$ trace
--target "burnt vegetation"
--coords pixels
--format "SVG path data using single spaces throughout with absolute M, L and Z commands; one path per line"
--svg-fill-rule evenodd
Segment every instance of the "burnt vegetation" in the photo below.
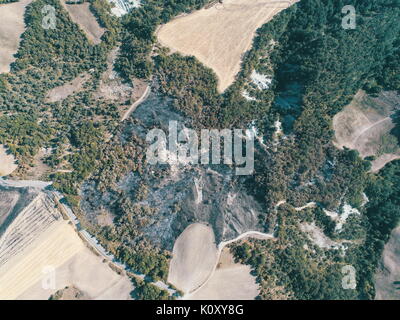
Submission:
M 167 278 L 170 253 L 152 244 L 142 232 L 147 220 L 154 212 L 146 206 L 133 206 L 131 199 L 116 188 L 119 181 L 129 173 L 143 174 L 145 144 L 138 136 L 130 136 L 128 143 L 122 141 L 124 126 L 119 123 L 118 104 L 96 99 L 93 95 L 106 68 L 106 58 L 111 49 L 120 45 L 120 54 L 114 68 L 128 81 L 139 78 L 152 82 L 159 92 L 171 98 L 175 109 L 190 119 L 196 128 L 249 128 L 254 122 L 269 146 L 278 118 L 282 121 L 285 138 L 280 140 L 279 147 L 257 152 L 255 175 L 248 178 L 244 185 L 266 209 L 259 219 L 265 231 L 275 231 L 277 241 L 251 241 L 233 247 L 237 259 L 252 266 L 261 287 L 260 298 L 331 299 L 374 299 L 373 277 L 385 243 L 400 217 L 400 161 L 394 161 L 377 174 L 369 173 L 370 163 L 361 159 L 356 151 L 336 149 L 332 144 L 332 119 L 352 98 L 360 88 L 373 95 L 382 90 L 400 90 L 400 2 L 396 0 L 353 1 L 333 0 L 303 0 L 282 12 L 258 30 L 253 47 L 244 57 L 241 70 L 232 86 L 223 95 L 217 94 L 217 80 L 213 71 L 200 64 L 195 58 L 172 54 L 157 45 L 155 35 L 156 27 L 182 13 L 187 13 L 211 2 L 204 0 L 167 1 L 143 0 L 142 5 L 119 20 L 109 14 L 110 6 L 103 0 L 90 1 L 92 11 L 106 31 L 99 45 L 91 45 L 56 0 L 37 0 L 28 7 L 25 17 L 27 26 L 11 73 L 0 75 L 0 143 L 8 146 L 19 162 L 18 175 L 22 176 L 33 163 L 34 156 L 44 147 L 53 150 L 45 161 L 53 170 L 46 178 L 54 181 L 54 186 L 65 194 L 84 225 L 101 240 L 104 246 L 131 269 L 148 275 L 155 280 Z M 299 223 L 313 221 L 329 236 L 335 238 L 332 221 L 323 214 L 322 209 L 336 210 L 345 202 L 360 210 L 363 217 L 352 226 L 357 232 L 344 257 L 339 251 L 322 249 L 311 242 L 299 229 Z M 91 178 L 97 191 L 111 191 L 113 219 L 112 226 L 100 226 L 87 217 L 80 206 L 82 185 Z M 265 51 L 274 74 L 274 79 L 270 89 L 258 92 L 255 100 L 247 100 L 241 95 L 252 71 L 265 68 Z M 49 90 L 70 81 L 85 71 L 92 75 L 82 91 L 56 103 L 47 103 L 44 98 Z M 57 9 L 57 29 L 47 31 L 41 27 L 41 9 L 47 3 Z M 134 294 L 138 298 L 167 299 L 166 293 L 140 281 Z M 342 265 L 353 265 L 357 271 L 357 289 L 342 290 Z M 356 29 L 342 29 L 342 8 L 349 4 L 355 7 L 357 15 Z M 296 212 L 292 206 L 301 206 L 310 201 L 316 202 L 317 208 Z M 56 167 L 64 160 L 71 165 L 71 172 L 57 172 Z M 137 199 L 146 199 L 148 189 L 144 186 L 135 192 Z M 275 211 L 274 207 L 280 200 L 287 200 L 288 204 Z M 362 191 L 368 195 L 369 202 L 362 207 Z M 343 240 L 344 234 L 336 236 L 336 240 Z M 397 137 L 400 122 L 397 117 Z

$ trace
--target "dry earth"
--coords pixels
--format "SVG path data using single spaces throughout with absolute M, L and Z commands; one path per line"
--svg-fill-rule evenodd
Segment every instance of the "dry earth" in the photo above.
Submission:
M 6 72 L 10 72 L 10 64 L 15 61 L 14 53 L 16 54 L 19 46 L 21 34 L 24 32 L 25 28 L 24 18 L 23 18 L 26 6 L 30 4 L 33 0 L 20 0 L 19 2 L 6 4 L 0 4 L 0 16 L 2 20 L 0 26 L 0 73 Z
M 183 299 L 194 300 L 202 300 L 207 299 L 218 300 L 225 299 L 250 300 L 255 298 L 259 292 L 255 277 L 250 274 L 251 270 L 250 266 L 235 263 L 232 255 L 226 245 L 231 242 L 223 242 L 217 247 L 215 243 L 214 232 L 210 227 L 199 223 L 195 223 L 187 227 L 175 242 L 168 280 L 170 282 L 185 293 Z M 249 237 L 261 237 L 261 235 L 255 234 L 248 232 L 231 241 L 237 241 Z
M 0 177 L 9 175 L 14 171 L 16 170 L 18 166 L 15 162 L 15 158 L 10 154 L 8 153 L 6 148 L 2 145 L 0 145 Z
M 376 273 L 375 282 L 376 295 L 375 299 L 380 300 L 400 300 L 400 227 L 399 227 L 392 231 L 391 237 L 389 241 L 385 246 L 383 254 L 381 263 L 381 267 L 377 274 Z
M 120 276 L 86 247 L 74 229 L 67 221 L 63 220 L 50 195 L 41 191 L 37 197 L 22 210 L 6 230 L 0 239 L 0 299 L 47 299 L 58 290 L 71 286 L 75 287 L 91 299 L 128 299 L 133 286 L 126 276 Z
M 194 290 L 198 287 L 206 280 L 213 270 L 217 259 L 217 249 L 213 230 L 208 226 L 199 223 L 195 223 L 187 227 L 178 238 L 175 243 L 173 251 L 173 259 L 171 260 L 168 281 L 181 290 L 186 293 L 188 293 Z
M 83 87 L 85 83 L 89 80 L 90 76 L 89 74 L 85 73 L 83 73 L 71 81 L 61 86 L 56 87 L 52 89 L 47 93 L 46 98 L 46 102 L 54 103 L 65 99 L 69 96 L 80 91 Z
M 228 248 L 224 248 L 223 250 L 216 270 L 208 282 L 202 288 L 191 295 L 185 297 L 185 299 L 196 300 L 253 300 L 259 295 L 259 287 L 256 282 L 256 278 L 250 274 L 251 270 L 250 266 L 237 263 L 234 262 L 234 259 Z
M 363 158 L 374 155 L 378 158 L 372 162 L 372 171 L 375 172 L 382 168 L 387 163 L 395 159 L 400 158 L 400 150 L 398 145 L 394 136 L 390 135 L 390 131 L 395 127 L 391 117 L 395 111 L 400 107 L 400 96 L 392 92 L 383 92 L 376 98 L 370 97 L 364 91 L 359 91 L 351 103 L 333 118 L 333 127 L 335 131 L 335 145 L 339 148 L 345 147 L 357 150 Z
M 222 92 L 233 83 L 236 75 L 240 70 L 240 66 L 243 54 L 250 49 L 257 29 L 270 20 L 278 13 L 298 1 L 295 0 L 287 1 L 265 0 L 224 0 L 222 4 L 218 3 L 210 8 L 204 8 L 187 15 L 183 15 L 160 27 L 157 33 L 158 40 L 162 45 L 186 55 L 193 55 L 206 66 L 212 68 L 219 78 L 218 90 Z
M 79 25 L 82 30 L 83 30 L 87 37 L 92 43 L 97 44 L 101 43 L 101 38 L 105 31 L 105 29 L 100 26 L 95 17 L 89 8 L 90 4 L 87 2 L 80 4 L 67 4 L 62 0 L 61 2 L 66 10 L 67 10 L 70 16 L 72 21 Z

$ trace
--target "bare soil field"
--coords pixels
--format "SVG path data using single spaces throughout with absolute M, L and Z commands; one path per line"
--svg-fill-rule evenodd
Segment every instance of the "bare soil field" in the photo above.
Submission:
M 187 227 L 178 238 L 175 243 L 173 250 L 173 259 L 171 260 L 168 281 L 185 293 L 189 293 L 199 287 L 209 276 L 213 270 L 218 257 L 218 253 L 213 230 L 209 227 L 198 222 Z
M 210 280 L 199 290 L 193 294 L 184 298 L 194 300 L 253 300 L 259 295 L 259 289 L 255 277 L 250 274 L 251 270 L 250 266 L 237 263 L 235 263 L 233 257 L 228 248 L 224 248 L 221 255 L 217 268 Z
M 108 54 L 107 59 L 107 69 L 102 75 L 100 81 L 99 87 L 95 95 L 98 98 L 102 98 L 106 100 L 119 101 L 124 102 L 131 98 L 132 86 L 123 82 L 122 80 L 114 70 L 114 63 L 117 57 L 119 49 L 115 48 Z
M 95 17 L 89 8 L 90 4 L 87 2 L 80 4 L 66 4 L 64 0 L 60 1 L 64 7 L 68 12 L 70 16 L 72 21 L 80 26 L 80 27 L 84 32 L 89 40 L 90 41 L 95 44 L 99 44 L 101 42 L 101 38 L 105 31 L 105 29 L 100 26 Z
M 61 86 L 56 87 L 52 89 L 47 93 L 46 98 L 46 102 L 54 103 L 65 99 L 69 96 L 80 91 L 83 87 L 84 84 L 89 80 L 90 76 L 89 74 L 85 73 L 80 75 L 71 81 Z
M 393 230 L 391 237 L 389 241 L 385 246 L 382 258 L 380 270 L 377 273 L 375 277 L 376 300 L 400 300 L 400 227 Z
M 14 54 L 16 54 L 19 46 L 21 34 L 24 32 L 25 28 L 24 18 L 24 14 L 26 6 L 30 4 L 33 0 L 20 0 L 19 2 L 13 3 L 4 4 L 0 4 L 0 15 L 2 19 L 0 26 L 0 73 L 6 72 L 10 72 L 10 64 L 15 61 Z
M 168 281 L 174 285 L 185 293 L 183 299 L 194 300 L 213 299 L 211 300 L 230 299 L 239 299 L 251 300 L 255 298 L 259 292 L 258 285 L 255 278 L 250 274 L 251 270 L 250 266 L 235 263 L 232 255 L 226 246 L 230 243 L 249 237 L 255 237 L 266 238 L 254 231 L 250 231 L 232 240 L 220 243 L 217 248 L 215 242 L 213 229 L 198 222 L 187 227 L 178 238 L 175 243 L 173 251 L 173 258 L 171 261 Z
M 131 283 L 127 277 L 118 275 L 101 258 L 90 251 L 84 244 L 74 229 L 67 221 L 63 220 L 61 214 L 49 194 L 40 192 L 37 197 L 22 210 L 10 225 L 0 239 L 0 299 L 47 299 L 57 291 L 68 286 L 73 286 L 90 299 L 128 299 L 133 288 Z
M 5 176 L 9 175 L 14 171 L 16 170 L 18 166 L 17 165 L 14 156 L 8 153 L 6 148 L 2 145 L 0 145 L 0 176 Z
M 281 11 L 294 4 L 296 0 L 285 1 L 269 0 L 224 0 L 222 4 L 218 3 L 210 8 L 204 8 L 187 15 L 181 16 L 160 27 L 157 33 L 158 41 L 164 46 L 170 48 L 172 52 L 177 51 L 184 55 L 193 55 L 206 66 L 214 70 L 219 79 L 218 90 L 222 92 L 233 83 L 236 75 L 240 70 L 240 66 L 243 54 L 250 49 L 257 29 L 270 20 Z
M 335 139 L 334 144 L 339 148 L 345 147 L 359 151 L 361 157 L 376 156 L 376 160 L 372 161 L 372 171 L 375 172 L 382 168 L 387 163 L 395 159 L 400 158 L 400 150 L 396 138 L 389 133 L 395 127 L 391 117 L 396 110 L 400 107 L 400 96 L 392 92 L 383 92 L 376 98 L 370 97 L 364 91 L 359 91 L 351 103 L 333 118 L 333 127 L 335 131 Z
M 119 275 L 110 268 L 107 263 L 103 263 L 101 258 L 92 253 L 88 248 L 85 247 L 73 256 L 55 269 L 55 284 L 56 290 L 44 290 L 42 286 L 42 280 L 40 280 L 30 287 L 22 294 L 17 298 L 22 300 L 29 299 L 46 299 L 57 290 L 69 286 L 74 286 L 83 294 L 85 299 L 94 300 L 125 300 L 130 299 L 130 292 L 134 289 L 132 284 L 128 277 Z M 75 238 L 78 235 L 74 234 Z

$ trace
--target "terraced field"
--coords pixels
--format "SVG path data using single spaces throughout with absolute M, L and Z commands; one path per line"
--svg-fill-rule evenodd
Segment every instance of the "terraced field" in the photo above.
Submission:
M 48 191 L 39 191 L 35 198 L 31 199 L 8 226 L 0 238 L 0 299 L 47 299 L 58 290 L 63 289 L 67 286 L 71 286 L 82 292 L 83 297 L 90 299 L 130 299 L 130 293 L 133 289 L 132 282 L 124 275 L 120 275 L 113 271 L 108 264 L 103 263 L 103 259 L 92 252 L 85 244 L 69 221 L 64 219 L 55 202 L 52 193 Z M 13 202 L 21 201 L 22 195 Z M 0 190 L 1 197 L 5 190 Z
M 56 222 L 62 219 L 60 212 L 55 208 L 55 204 L 51 200 L 46 194 L 40 193 L 17 217 L 9 227 L 0 239 L 0 268 L 11 259 L 21 252 L 27 247 L 41 234 L 52 225 Z

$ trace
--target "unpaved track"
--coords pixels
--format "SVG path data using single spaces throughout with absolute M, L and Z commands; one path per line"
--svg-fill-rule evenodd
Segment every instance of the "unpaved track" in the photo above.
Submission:
M 218 286 L 218 277 L 222 281 L 226 281 L 229 274 L 233 275 L 237 272 L 242 272 L 246 269 L 250 273 L 246 266 L 237 265 L 227 272 L 218 273 L 216 277 L 214 277 L 217 270 L 220 259 L 225 247 L 234 242 L 250 237 L 261 239 L 274 239 L 273 235 L 264 233 L 257 231 L 248 231 L 231 240 L 222 242 L 217 246 L 215 242 L 214 233 L 211 227 L 199 223 L 195 223 L 187 227 L 178 238 L 175 243 L 173 251 L 173 259 L 171 260 L 168 281 L 177 287 L 185 293 L 184 299 L 190 299 L 204 296 L 204 291 L 198 295 L 196 294 L 212 280 L 210 287 Z M 251 276 L 242 278 L 244 282 L 248 281 L 250 293 L 254 286 Z
M 227 241 L 222 242 L 218 245 L 218 249 L 221 255 L 222 250 L 228 245 L 232 243 L 236 242 L 242 239 L 244 239 L 250 237 L 261 239 L 272 239 L 275 237 L 271 234 L 269 234 L 256 231 L 249 231 L 240 235 L 234 239 Z
M 362 158 L 374 155 L 379 157 L 372 162 L 371 172 L 379 171 L 387 163 L 395 159 L 400 158 L 400 148 L 394 142 L 387 142 L 390 137 L 390 133 L 395 125 L 392 120 L 392 116 L 395 111 L 399 109 L 400 96 L 394 92 L 384 91 L 377 97 L 368 96 L 364 91 L 360 90 L 355 96 L 350 104 L 347 106 L 333 118 L 333 126 L 335 133 L 335 137 L 334 144 L 341 149 L 344 147 L 351 149 L 357 150 Z M 382 148 L 389 150 L 384 154 L 381 153 Z
M 190 297 L 192 297 L 203 288 L 204 288 L 214 275 L 217 269 L 223 250 L 226 246 L 230 244 L 246 238 L 254 238 L 266 240 L 269 239 L 274 239 L 274 236 L 271 234 L 264 233 L 257 231 L 248 231 L 231 240 L 222 242 L 218 245 L 218 250 L 217 257 L 215 260 L 214 266 L 208 277 L 206 279 L 202 284 L 193 290 L 190 291 L 188 296 L 183 298 L 190 299 Z
M 196 300 L 254 300 L 259 294 L 259 285 L 256 280 L 255 276 L 251 274 L 251 266 L 239 263 L 235 263 L 233 255 L 227 247 L 222 252 L 220 259 L 218 263 L 218 267 L 213 275 L 207 283 L 201 288 L 203 289 L 197 291 L 193 294 L 186 296 L 185 299 Z
M 356 147 L 358 144 L 359 139 L 365 134 L 369 131 L 371 130 L 382 123 L 387 122 L 392 122 L 392 119 L 389 117 L 385 117 L 387 118 L 382 119 L 375 123 L 373 123 L 369 126 L 363 129 L 354 140 L 353 145 L 353 147 Z
M 21 188 L 28 187 L 36 188 L 41 190 L 52 185 L 52 182 L 39 181 L 31 180 L 6 180 L 0 177 L 0 186 L 7 187 Z
M 147 86 L 145 91 L 141 97 L 133 104 L 132 105 L 126 112 L 122 118 L 121 121 L 124 121 L 129 118 L 129 117 L 135 110 L 140 104 L 146 100 L 149 95 L 151 91 L 151 90 L 150 86 Z
M 173 259 L 171 260 L 168 278 L 168 281 L 186 293 L 190 292 L 204 283 L 215 268 L 215 261 L 218 261 L 219 253 L 216 247 L 214 233 L 211 227 L 198 223 L 194 223 L 187 227 L 178 238 L 175 243 L 173 250 Z

